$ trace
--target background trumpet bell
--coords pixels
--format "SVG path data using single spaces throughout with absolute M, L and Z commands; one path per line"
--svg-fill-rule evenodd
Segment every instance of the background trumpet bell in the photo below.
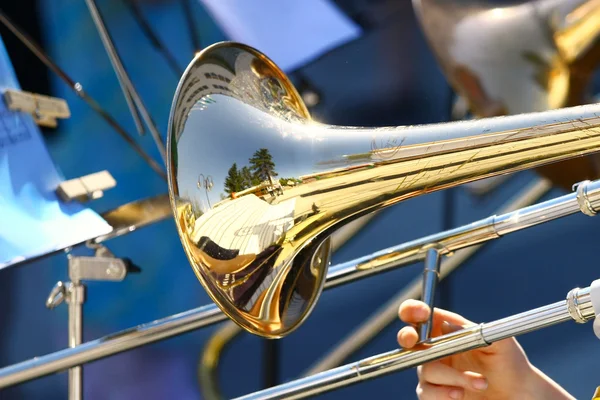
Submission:
M 600 3 L 595 0 L 514 0 L 509 2 L 494 0 L 413 0 L 413 6 L 426 37 L 449 83 L 468 104 L 471 111 L 478 117 L 485 117 L 532 112 L 575 106 L 592 102 L 588 87 L 600 59 Z M 596 156 L 580 158 L 539 168 L 537 172 L 568 191 L 573 183 L 600 177 L 600 157 Z
M 207 48 L 195 57 L 181 79 L 174 98 L 169 123 L 168 152 L 169 188 L 172 207 L 183 247 L 197 277 L 212 299 L 229 317 L 249 332 L 269 338 L 283 337 L 297 328 L 310 314 L 323 287 L 330 257 L 330 235 L 337 229 L 361 216 L 412 197 L 484 178 L 540 166 L 600 151 L 600 105 L 587 106 L 514 116 L 413 127 L 365 128 L 330 126 L 312 121 L 296 90 L 274 63 L 254 48 L 234 43 L 220 43 Z

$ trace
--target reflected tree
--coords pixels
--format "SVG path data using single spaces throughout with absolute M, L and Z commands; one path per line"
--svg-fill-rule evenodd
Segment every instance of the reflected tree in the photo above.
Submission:
M 225 192 L 229 195 L 254 187 L 260 186 L 264 182 L 269 182 L 272 186 L 279 182 L 272 179 L 278 175 L 275 169 L 275 165 L 273 158 L 268 149 L 263 148 L 256 151 L 249 160 L 249 166 L 243 166 L 240 170 L 235 162 L 230 168 L 224 184 L 225 188 Z M 299 184 L 299 180 L 292 178 L 286 179 L 286 183 L 289 179 Z
M 253 156 L 249 160 L 250 164 L 250 168 L 255 178 L 261 181 L 271 181 L 271 177 L 274 177 L 278 175 L 275 171 L 275 164 L 270 153 L 268 149 L 262 148 L 255 152 Z
M 241 169 L 240 173 L 243 183 L 244 189 L 252 187 L 257 185 L 260 184 L 260 179 L 254 176 L 252 172 L 249 167 L 245 166 Z
M 240 191 L 244 190 L 244 183 L 243 178 L 240 172 L 237 167 L 235 162 L 229 170 L 228 174 L 225 180 L 224 187 L 225 185 L 225 191 L 229 194 Z

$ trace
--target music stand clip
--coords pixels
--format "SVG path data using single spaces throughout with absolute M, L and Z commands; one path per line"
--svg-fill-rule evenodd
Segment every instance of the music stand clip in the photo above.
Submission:
M 69 202 L 73 201 L 84 202 L 101 198 L 106 190 L 108 190 L 116 186 L 116 181 L 107 170 L 99 172 L 81 177 L 65 181 L 59 184 L 56 190 L 57 195 L 65 202 Z

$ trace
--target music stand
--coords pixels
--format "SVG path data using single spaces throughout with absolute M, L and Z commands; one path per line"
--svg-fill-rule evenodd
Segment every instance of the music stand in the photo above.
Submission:
M 92 257 L 67 255 L 70 282 L 59 281 L 54 287 L 46 303 L 47 307 L 53 309 L 66 299 L 68 306 L 68 327 L 69 347 L 74 347 L 82 343 L 83 307 L 85 300 L 85 282 L 90 280 L 121 281 L 130 273 L 140 271 L 129 259 L 116 257 L 102 243 L 107 240 L 123 235 L 171 216 L 168 194 L 129 203 L 101 215 L 86 207 L 83 202 L 101 197 L 104 191 L 116 186 L 116 182 L 107 171 L 67 180 L 60 175 L 52 160 L 36 123 L 47 121 L 40 109 L 36 109 L 37 118 L 27 112 L 11 109 L 7 94 L 19 97 L 26 102 L 39 96 L 22 92 L 4 45 L 0 37 L 0 90 L 4 96 L 0 104 L 0 222 L 0 269 L 18 266 L 60 252 L 69 253 L 75 247 L 83 245 L 95 251 Z M 82 399 L 82 366 L 69 369 L 69 399 Z

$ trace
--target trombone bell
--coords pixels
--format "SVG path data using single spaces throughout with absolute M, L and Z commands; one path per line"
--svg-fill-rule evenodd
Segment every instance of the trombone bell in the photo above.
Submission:
M 178 232 L 185 252 L 197 277 L 211 298 L 225 314 L 248 332 L 268 338 L 280 338 L 298 328 L 311 312 L 322 290 L 330 260 L 331 245 L 329 237 L 337 228 L 366 214 L 413 197 L 480 179 L 518 171 L 591 154 L 600 151 L 600 104 L 528 114 L 413 127 L 365 128 L 330 126 L 312 120 L 298 93 L 282 71 L 266 56 L 247 46 L 230 42 L 216 44 L 200 52 L 186 69 L 175 94 L 169 122 L 168 151 L 169 192 Z

